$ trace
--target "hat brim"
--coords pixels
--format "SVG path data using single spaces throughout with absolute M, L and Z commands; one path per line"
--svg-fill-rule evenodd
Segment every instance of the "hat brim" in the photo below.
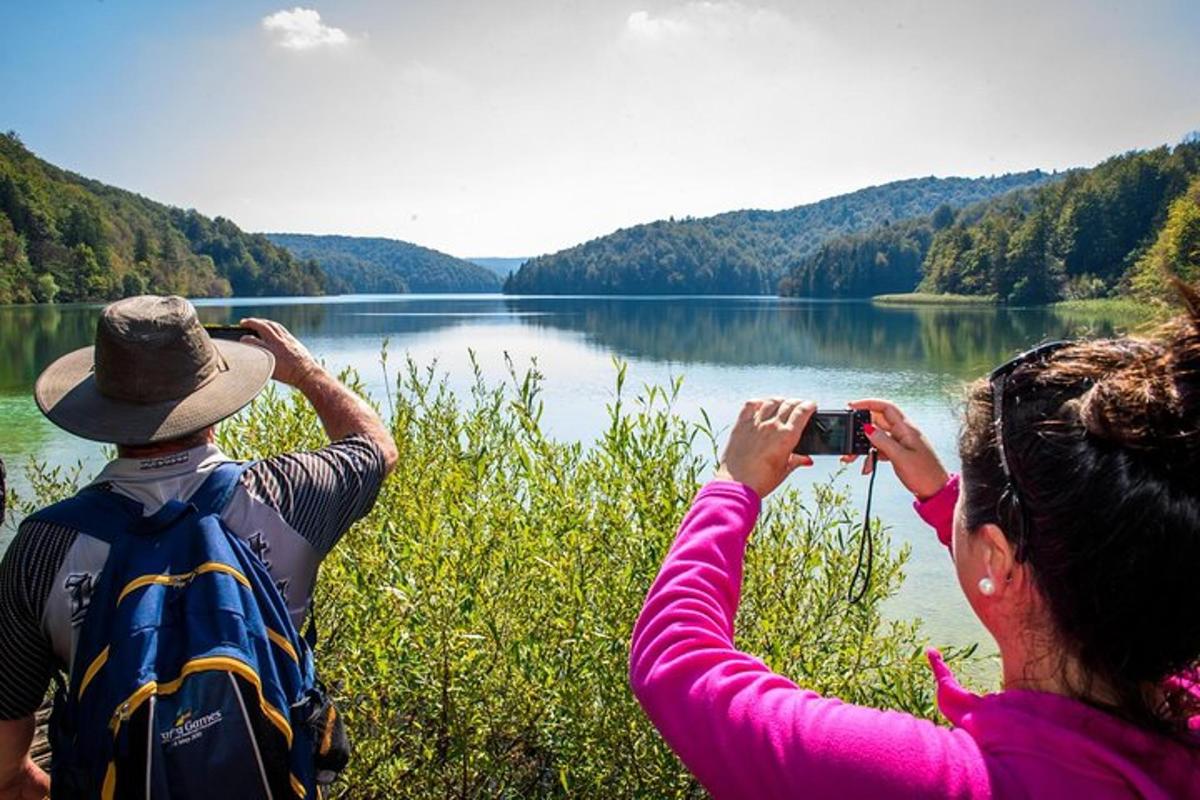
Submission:
M 274 355 L 261 347 L 223 340 L 213 340 L 227 367 L 201 387 L 182 398 L 150 404 L 141 404 L 109 398 L 98 391 L 93 370 L 95 347 L 86 347 L 61 357 L 44 370 L 35 383 L 34 396 L 39 409 L 54 424 L 82 438 L 121 445 L 144 445 L 176 439 L 201 430 L 232 415 L 250 402 L 270 380 L 274 367 Z

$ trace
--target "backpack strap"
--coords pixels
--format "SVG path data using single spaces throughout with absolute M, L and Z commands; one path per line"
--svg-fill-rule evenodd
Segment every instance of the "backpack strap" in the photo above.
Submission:
M 95 484 L 86 487 L 73 496 L 29 515 L 28 520 L 56 524 L 85 533 L 110 545 L 126 533 L 150 534 L 169 527 L 194 508 L 202 515 L 221 512 L 233 495 L 244 472 L 256 462 L 226 462 L 218 465 L 187 501 L 170 501 L 153 515 L 144 518 L 144 507 L 137 501 L 106 488 L 106 484 Z
M 248 461 L 246 462 L 225 462 L 218 465 L 203 483 L 186 502 L 195 508 L 202 516 L 222 512 L 236 490 L 244 472 L 258 462 Z
M 29 521 L 51 523 L 85 533 L 110 545 L 142 521 L 143 506 L 138 502 L 105 488 L 104 484 L 87 486 L 73 496 L 38 511 L 28 517 Z

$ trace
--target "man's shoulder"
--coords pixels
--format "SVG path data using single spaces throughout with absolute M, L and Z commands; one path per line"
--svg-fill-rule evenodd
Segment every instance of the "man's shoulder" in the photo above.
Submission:
M 380 448 L 367 436 L 354 434 L 312 451 L 290 452 L 260 461 L 247 469 L 243 477 L 243 485 L 251 499 L 269 506 L 321 553 L 327 553 L 351 525 L 372 507 L 386 473 L 386 461 Z
M 37 549 L 65 547 L 82 534 L 107 546 L 130 529 L 131 522 L 143 516 L 140 502 L 122 494 L 115 485 L 107 482 L 92 482 L 75 494 L 37 510 L 22 522 L 18 531 L 18 539 L 26 539 Z
M 349 460 L 362 462 L 363 466 L 371 466 L 376 462 L 382 463 L 384 460 L 382 452 L 377 444 L 368 436 L 358 433 L 354 433 L 315 449 L 290 451 L 261 460 L 258 464 L 310 459 L 319 459 L 323 461 L 340 461 Z
M 30 547 L 56 538 L 73 537 L 84 529 L 87 510 L 85 501 L 81 502 L 78 495 L 73 495 L 36 510 L 21 521 L 10 547 Z
M 81 491 L 38 509 L 22 520 L 5 554 L 5 562 L 27 575 L 56 570 L 80 535 L 87 534 L 93 529 L 96 515 L 112 511 L 106 504 L 111 501 L 106 485 L 93 484 L 90 488 L 101 490 L 97 492 Z M 97 502 L 105 505 L 97 509 Z
M 373 474 L 382 470 L 385 465 L 384 455 L 376 443 L 366 436 L 359 434 L 353 434 L 314 450 L 304 450 L 292 451 L 262 459 L 251 465 L 243 476 L 243 482 L 251 487 L 284 489 L 305 484 L 324 483 L 331 472 L 342 474 L 348 473 Z

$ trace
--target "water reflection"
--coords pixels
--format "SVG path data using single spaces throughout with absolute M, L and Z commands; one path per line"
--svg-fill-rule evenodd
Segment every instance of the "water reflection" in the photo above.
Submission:
M 808 366 L 935 372 L 966 379 L 978 376 L 1013 353 L 1045 338 L 1066 338 L 1087 331 L 1090 335 L 1110 336 L 1120 331 L 1113 322 L 1101 319 L 1068 319 L 1050 309 L 1013 310 L 963 307 L 883 307 L 864 302 L 830 303 L 826 302 L 696 298 L 665 302 L 591 298 L 568 313 L 548 313 L 527 317 L 527 324 L 579 331 L 597 345 L 625 356 L 684 364 Z M 544 312 L 555 303 L 541 298 L 513 298 L 507 301 L 514 312 Z
M 25 306 L 21 307 L 0 307 L 0 392 L 14 392 L 31 387 L 39 371 L 47 364 L 66 351 L 90 342 L 94 334 L 96 311 L 86 307 Z
M 625 357 L 672 363 L 741 366 L 811 366 L 855 369 L 925 371 L 967 379 L 981 374 L 1011 354 L 1039 340 L 1084 334 L 1106 336 L 1121 332 L 1121 326 L 1109 320 L 1066 316 L 1052 310 L 932 307 L 879 307 L 863 302 L 838 303 L 747 298 L 687 298 L 651 299 L 502 297 L 498 296 L 341 299 L 335 302 L 205 302 L 198 307 L 205 322 L 226 322 L 253 315 L 277 318 L 302 338 L 391 337 L 402 340 L 407 335 L 434 332 L 444 328 L 504 321 L 581 334 L 595 346 Z M 59 355 L 91 342 L 99 308 L 94 306 L 0 307 L 0 392 L 13 393 L 29 390 L 39 370 Z

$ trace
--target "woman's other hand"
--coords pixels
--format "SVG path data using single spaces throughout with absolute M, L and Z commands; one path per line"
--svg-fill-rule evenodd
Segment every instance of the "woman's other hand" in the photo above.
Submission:
M 850 408 L 857 410 L 870 410 L 872 424 L 866 428 L 868 438 L 879 453 L 880 460 L 890 461 L 897 476 L 906 488 L 919 499 L 924 500 L 934 495 L 945 485 L 949 476 L 930 444 L 918 428 L 909 421 L 897 406 L 887 401 L 878 399 L 865 399 L 850 403 Z M 864 474 L 870 470 L 869 459 L 864 466 Z M 854 461 L 854 456 L 843 460 Z
M 764 400 L 751 400 L 744 405 L 733 427 L 716 473 L 716 479 L 734 481 L 744 484 L 756 492 L 760 498 L 765 498 L 797 467 L 813 464 L 811 458 L 793 452 L 808 421 L 816 409 L 815 404 L 797 399 L 771 398 Z

